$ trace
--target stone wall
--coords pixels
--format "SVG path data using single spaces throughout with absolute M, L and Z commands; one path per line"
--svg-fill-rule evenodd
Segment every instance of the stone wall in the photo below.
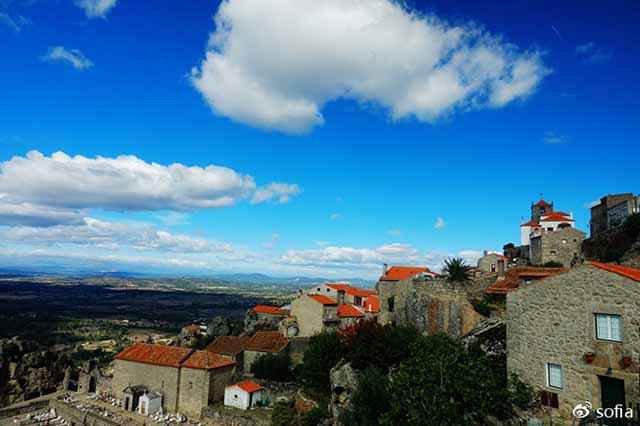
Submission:
M 180 379 L 178 368 L 153 365 L 122 360 L 115 360 L 114 367 L 114 376 L 112 382 L 112 389 L 117 398 L 123 399 L 123 392 L 126 387 L 130 385 L 144 385 L 148 387 L 150 391 L 155 391 L 163 394 L 163 406 L 166 411 L 173 412 L 178 412 L 178 391 Z
M 541 236 L 531 239 L 531 260 L 532 264 L 540 266 L 552 261 L 561 263 L 565 267 L 571 267 L 574 260 L 580 257 L 582 243 L 585 239 L 585 233 L 574 228 L 566 228 L 550 232 L 544 232 Z
M 323 331 L 323 320 L 324 308 L 322 304 L 305 295 L 302 295 L 291 302 L 291 315 L 296 317 L 299 332 L 298 336 L 303 337 L 308 337 Z
M 13 406 L 0 409 L 0 419 L 8 418 L 13 417 L 46 409 L 49 407 L 49 400 L 38 400 L 40 401 L 26 402 L 22 403 L 13 405 Z
M 80 410 L 63 402 L 54 399 L 50 401 L 50 407 L 56 409 L 56 414 L 77 425 L 104 426 L 120 426 L 121 424 L 92 412 Z
M 539 389 L 557 393 L 560 407 L 558 413 L 567 419 L 571 418 L 571 411 L 578 401 L 590 400 L 594 407 L 600 407 L 601 400 L 599 376 L 606 376 L 625 380 L 627 402 L 638 402 L 638 367 L 636 363 L 640 354 L 640 284 L 623 276 L 586 264 L 568 272 L 523 285 L 516 291 L 507 295 L 507 362 L 509 371 L 518 373 L 522 379 Z M 622 315 L 623 343 L 595 340 L 595 313 Z M 547 387 L 546 368 L 547 362 L 562 366 L 564 377 L 563 390 Z M 635 362 L 631 367 L 624 367 L 621 361 L 623 354 L 630 354 Z M 583 355 L 593 351 L 596 355 L 593 363 L 585 363 Z
M 411 324 L 417 327 L 423 334 L 434 334 L 442 332 L 454 337 L 463 336 L 473 329 L 477 323 L 484 318 L 481 314 L 477 313 L 469 301 L 469 292 L 474 289 L 454 289 L 443 280 L 437 279 L 420 280 L 412 278 L 395 282 L 380 281 L 378 289 L 380 295 L 381 313 L 379 319 L 382 323 Z M 393 310 L 390 309 L 390 302 L 393 298 Z

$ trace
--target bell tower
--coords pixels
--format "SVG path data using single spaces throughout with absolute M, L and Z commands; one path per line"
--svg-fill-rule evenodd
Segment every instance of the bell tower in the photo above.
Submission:
M 540 200 L 536 203 L 531 205 L 531 221 L 539 222 L 542 215 L 553 211 L 553 203 L 546 202 L 543 198 L 543 194 L 540 192 Z

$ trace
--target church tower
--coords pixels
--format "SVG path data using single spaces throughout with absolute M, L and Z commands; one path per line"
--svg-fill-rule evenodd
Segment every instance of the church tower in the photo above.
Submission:
M 535 222 L 539 222 L 542 215 L 547 214 L 545 213 L 553 212 L 553 203 L 549 203 L 545 201 L 542 197 L 537 203 L 531 205 L 531 220 Z

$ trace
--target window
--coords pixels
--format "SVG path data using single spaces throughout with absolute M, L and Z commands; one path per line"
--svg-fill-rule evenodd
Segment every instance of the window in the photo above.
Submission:
M 547 366 L 547 382 L 548 386 L 559 389 L 563 389 L 563 371 L 561 366 L 556 364 L 550 364 L 550 362 Z
M 551 250 L 550 253 L 551 256 L 555 256 L 556 255 L 556 251 L 555 250 Z
M 547 231 L 552 232 L 553 231 L 553 227 L 549 227 L 548 226 Z
M 542 405 L 547 407 L 554 408 L 559 408 L 559 404 L 558 395 L 559 394 L 547 391 L 543 391 L 542 393 L 541 391 L 541 399 Z
M 562 244 L 567 244 L 568 242 L 568 240 L 567 239 L 563 239 L 561 240 Z
M 491 272 L 496 272 L 496 264 L 491 264 Z
M 330 289 L 328 288 L 325 290 L 328 292 L 330 292 Z
M 618 315 L 600 314 L 596 314 L 596 338 L 600 340 L 606 340 L 620 342 L 622 341 L 622 332 L 621 317 Z

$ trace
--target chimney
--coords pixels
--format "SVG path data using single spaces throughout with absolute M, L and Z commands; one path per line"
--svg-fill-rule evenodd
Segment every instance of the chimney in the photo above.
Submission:
M 484 250 L 483 255 L 486 256 L 488 255 L 488 250 Z
M 387 263 L 384 263 L 383 266 L 383 274 L 381 275 L 386 276 L 388 271 L 388 267 Z
M 498 274 L 498 279 L 504 279 L 505 275 L 505 260 L 503 259 L 499 259 L 497 260 Z

